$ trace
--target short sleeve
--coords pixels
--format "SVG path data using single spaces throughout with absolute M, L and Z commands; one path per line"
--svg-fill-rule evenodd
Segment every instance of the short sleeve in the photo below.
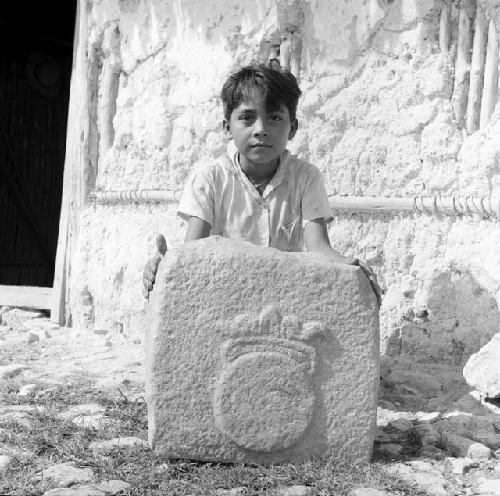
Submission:
M 305 181 L 302 198 L 302 217 L 304 226 L 309 221 L 316 219 L 323 218 L 327 224 L 332 221 L 331 211 L 322 173 L 317 167 L 311 166 L 309 173 Z
M 177 212 L 180 217 L 186 220 L 193 216 L 201 219 L 213 226 L 214 218 L 214 194 L 213 182 L 209 168 L 203 167 L 197 169 L 191 174 L 186 183 L 179 203 Z

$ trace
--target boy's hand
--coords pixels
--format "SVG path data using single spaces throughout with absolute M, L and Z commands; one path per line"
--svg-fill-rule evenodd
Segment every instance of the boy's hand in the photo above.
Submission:
M 167 246 L 165 238 L 162 234 L 159 234 L 156 239 L 156 245 L 157 251 L 153 257 L 147 262 L 143 272 L 143 294 L 146 300 L 150 299 L 149 298 L 149 293 L 153 288 L 155 280 L 156 273 L 160 262 L 167 250 Z
M 375 293 L 377 300 L 378 307 L 380 308 L 382 299 L 382 294 L 380 286 L 378 285 L 377 278 L 371 266 L 366 263 L 359 260 L 359 259 L 355 258 L 347 262 L 351 265 L 355 265 L 360 267 L 369 280 L 372 288 Z

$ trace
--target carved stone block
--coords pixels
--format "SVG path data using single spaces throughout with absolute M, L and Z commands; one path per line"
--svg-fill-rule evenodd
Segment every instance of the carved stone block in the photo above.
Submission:
M 220 237 L 210 237 L 169 251 L 160 265 L 150 300 L 150 327 L 146 341 L 146 383 L 150 444 L 156 453 L 167 457 L 229 462 L 283 463 L 327 456 L 355 463 L 370 460 L 375 429 L 379 368 L 379 333 L 376 301 L 367 279 L 358 267 L 329 263 L 319 255 L 306 253 L 286 253 Z

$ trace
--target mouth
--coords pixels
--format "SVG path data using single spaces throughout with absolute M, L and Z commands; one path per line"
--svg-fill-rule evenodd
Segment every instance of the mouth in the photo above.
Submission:
M 262 143 L 258 143 L 256 144 L 250 145 L 251 148 L 272 148 L 272 146 L 267 144 Z

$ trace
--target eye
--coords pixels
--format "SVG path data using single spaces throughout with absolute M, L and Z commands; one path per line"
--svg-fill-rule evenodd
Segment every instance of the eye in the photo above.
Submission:
M 270 118 L 271 121 L 279 121 L 283 120 L 283 118 L 281 114 L 271 114 L 269 118 Z
M 248 113 L 243 113 L 238 116 L 238 120 L 245 121 L 243 122 L 248 122 L 252 120 L 253 119 L 253 115 Z

